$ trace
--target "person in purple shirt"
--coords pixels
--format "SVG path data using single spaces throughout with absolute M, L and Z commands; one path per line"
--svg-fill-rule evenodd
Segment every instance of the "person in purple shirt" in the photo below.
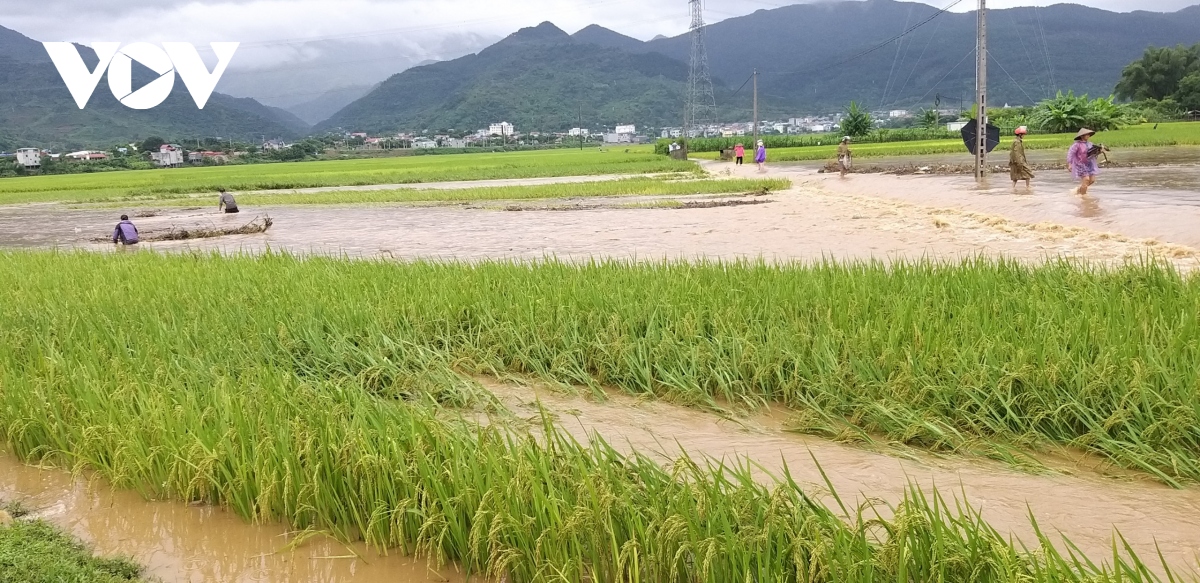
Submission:
M 763 141 L 759 140 L 756 145 L 756 150 L 755 161 L 758 166 L 758 171 L 761 173 L 766 171 L 765 165 L 767 156 L 766 155 L 766 149 Z
M 129 219 L 128 215 L 121 215 L 121 219 L 114 229 L 112 239 L 114 244 L 132 245 L 137 244 L 139 240 L 138 231 L 135 225 Z

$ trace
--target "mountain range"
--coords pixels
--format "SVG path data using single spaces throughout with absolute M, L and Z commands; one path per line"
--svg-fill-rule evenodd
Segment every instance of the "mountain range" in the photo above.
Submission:
M 744 84 L 757 69 L 760 107 L 764 116 L 787 116 L 836 111 L 854 99 L 872 110 L 973 104 L 976 14 L 944 12 L 923 3 L 868 0 L 791 5 L 724 20 L 706 27 L 707 52 L 718 105 L 717 120 L 749 119 L 753 96 Z M 505 118 L 520 129 L 559 130 L 577 125 L 580 112 L 587 126 L 633 123 L 652 126 L 680 124 L 691 41 L 689 35 L 643 41 L 594 25 L 569 35 L 548 22 L 519 32 L 472 56 L 407 70 L 384 81 L 374 90 L 316 127 L 374 131 L 479 127 Z M 1033 103 L 1067 90 L 1094 95 L 1110 95 L 1124 67 L 1148 47 L 1200 42 L 1200 5 L 1169 13 L 1144 12 L 1119 13 L 1061 3 L 1050 7 L 989 10 L 990 97 L 992 105 Z
M 41 43 L 0 26 L 0 151 L 33 146 L 63 150 L 104 147 L 141 140 L 154 135 L 174 140 L 214 137 L 253 140 L 268 138 L 294 138 L 308 133 L 311 126 L 287 111 L 266 106 L 253 99 L 214 93 L 203 110 L 198 110 L 182 82 L 177 81 L 171 94 L 160 106 L 147 110 L 134 110 L 121 105 L 102 80 L 84 110 L 78 108 Z M 157 76 L 135 63 L 135 88 Z M 90 69 L 99 61 L 91 49 L 80 46 L 77 50 Z
M 370 81 L 330 91 L 310 91 L 306 101 L 273 102 L 289 110 L 268 107 L 254 100 L 215 93 L 204 111 L 196 110 L 180 83 L 165 104 L 148 111 L 127 110 L 100 87 L 86 110 L 77 110 L 39 42 L 0 27 L 0 149 L 15 147 L 15 142 L 72 145 L 141 138 L 154 132 L 175 140 L 216 135 L 240 138 L 289 137 L 338 129 L 373 132 L 474 129 L 505 119 L 521 130 L 559 131 L 582 124 L 587 127 L 634 123 L 643 126 L 680 125 L 691 46 L 688 34 L 642 41 L 593 24 L 570 35 L 549 22 L 517 32 L 462 58 L 414 66 L 372 86 Z M 838 110 L 854 99 L 870 109 L 908 109 L 935 105 L 971 107 L 974 81 L 975 13 L 944 12 L 925 4 L 887 0 L 865 0 L 792 5 L 719 21 L 705 29 L 719 120 L 749 119 L 751 104 L 750 75 L 757 70 L 762 117 L 787 117 Z M 1200 4 L 1170 14 L 1141 11 L 1117 13 L 1070 4 L 988 11 L 991 105 L 1034 103 L 1063 89 L 1100 96 L 1110 94 L 1124 67 L 1148 47 L 1200 43 Z

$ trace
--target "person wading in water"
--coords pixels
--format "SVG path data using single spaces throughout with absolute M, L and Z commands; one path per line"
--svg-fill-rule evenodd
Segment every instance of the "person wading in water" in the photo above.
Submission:
M 1010 159 L 1009 163 L 1010 171 L 1010 176 L 1015 190 L 1019 181 L 1025 181 L 1027 191 L 1031 186 L 1031 180 L 1035 177 L 1027 161 L 1023 140 L 1027 132 L 1026 126 L 1021 126 L 1015 129 L 1015 137 L 1010 150 Z
M 1076 179 L 1081 181 L 1076 193 L 1085 197 L 1088 193 L 1088 188 L 1095 182 L 1098 171 L 1096 158 L 1092 153 L 1090 139 L 1096 132 L 1083 127 L 1078 133 L 1073 144 L 1068 152 L 1067 158 L 1068 168 Z
M 227 192 L 222 187 L 218 190 L 220 194 L 218 208 L 219 213 L 223 208 L 225 213 L 238 213 L 239 211 L 236 201 L 233 195 Z
M 114 229 L 112 240 L 114 244 L 131 245 L 136 245 L 139 241 L 139 234 L 137 228 L 129 219 L 128 215 L 121 215 L 120 221 Z
M 842 138 L 837 153 L 838 163 L 841 177 L 844 178 L 850 170 L 852 165 L 852 153 L 849 147 L 851 139 L 848 135 Z

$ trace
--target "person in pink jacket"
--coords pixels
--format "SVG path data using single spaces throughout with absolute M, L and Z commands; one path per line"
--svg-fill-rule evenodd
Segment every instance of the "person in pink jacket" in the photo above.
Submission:
M 1090 139 L 1096 132 L 1083 127 L 1078 133 L 1073 144 L 1070 148 L 1067 155 L 1067 164 L 1075 179 L 1080 180 L 1080 185 L 1076 191 L 1078 195 L 1083 196 L 1087 195 L 1088 189 L 1095 181 L 1098 170 L 1096 159 L 1092 154 Z
M 740 142 L 734 146 L 735 165 L 743 165 L 745 153 L 744 147 Z

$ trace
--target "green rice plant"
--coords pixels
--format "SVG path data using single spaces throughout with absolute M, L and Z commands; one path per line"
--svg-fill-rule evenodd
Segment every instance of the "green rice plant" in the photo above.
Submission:
M 454 202 L 621 196 L 654 196 L 741 193 L 789 189 L 792 183 L 785 179 L 706 179 L 684 180 L 659 177 L 640 177 L 627 179 L 520 186 L 504 186 L 445 189 L 348 190 L 311 193 L 254 193 L 238 197 L 239 203 L 247 205 L 276 205 L 365 204 L 416 202 Z M 156 206 L 191 206 L 196 204 L 196 197 L 182 195 L 178 198 L 141 203 Z
M 667 467 L 640 455 L 622 455 L 598 437 L 580 444 L 545 418 L 538 432 L 523 433 L 498 422 L 480 426 L 444 408 L 483 405 L 455 374 L 460 368 L 543 369 L 543 374 L 573 382 L 618 362 L 653 389 L 668 379 L 681 395 L 688 391 L 687 363 L 714 366 L 713 355 L 735 367 L 722 371 L 748 395 L 796 371 L 754 369 L 757 360 L 801 321 L 845 322 L 844 332 L 882 340 L 925 328 L 934 342 L 937 325 L 872 331 L 865 316 L 898 317 L 907 309 L 872 302 L 879 292 L 905 297 L 922 286 L 944 290 L 934 301 L 961 318 L 979 317 L 1000 305 L 968 306 L 980 298 L 953 287 L 960 278 L 1021 277 L 1053 284 L 1061 295 L 1107 285 L 1157 297 L 1162 311 L 1196 296 L 1173 275 L 1147 267 L 1107 275 L 1051 268 L 1044 272 L 1001 263 L 944 268 L 959 279 L 942 279 L 934 266 L 899 266 L 891 276 L 880 266 L 789 268 L 750 264 L 640 265 L 353 263 L 272 255 L 250 257 L 0 253 L 0 437 L 22 458 L 95 471 L 118 487 L 136 489 L 148 497 L 223 504 L 249 520 L 284 520 L 297 529 L 325 529 L 342 538 L 458 563 L 471 573 L 509 581 L 761 581 L 862 582 L 874 581 L 1077 582 L 1158 581 L 1134 554 L 1119 551 L 1102 563 L 1042 534 L 1021 546 L 987 525 L 970 505 L 912 488 L 897 507 L 826 505 L 805 493 L 786 470 L 772 483 L 756 480 L 751 462 L 680 458 Z M 738 330 L 764 333 L 735 356 L 703 342 L 737 342 Z M 670 354 L 673 332 L 693 342 L 687 352 Z M 1154 320 L 1144 332 L 1165 335 L 1164 324 Z M 853 304 L 811 310 L 838 297 Z M 1001 300 L 1038 297 L 1027 290 Z M 837 287 L 836 296 L 820 295 L 823 285 Z M 954 348 L 982 350 L 984 340 Z M 879 367 L 855 359 L 850 369 Z M 1038 330 L 1054 335 L 1049 321 Z
M 153 200 L 197 193 L 215 193 L 220 186 L 234 191 L 291 189 L 317 187 L 392 184 L 415 184 L 433 182 L 595 175 L 627 175 L 699 171 L 694 163 L 668 159 L 648 152 L 546 150 L 542 151 L 432 156 L 200 167 L 8 178 L 0 179 L 0 204 L 39 202 L 77 202 L 91 200 Z
M 14 349 L 34 342 L 19 331 L 71 329 L 81 314 L 96 314 L 97 324 L 115 325 L 132 297 L 142 311 L 129 334 L 157 336 L 162 322 L 177 321 L 190 307 L 216 301 L 255 308 L 239 314 L 241 324 L 217 321 L 227 342 L 245 336 L 249 354 L 262 354 L 264 338 L 276 337 L 289 321 L 319 322 L 329 332 L 270 352 L 314 357 L 351 380 L 368 368 L 358 363 L 400 363 L 419 370 L 447 363 L 467 373 L 528 375 L 559 383 L 609 386 L 698 406 L 754 407 L 780 401 L 804 413 L 807 431 L 838 433 L 847 421 L 866 432 L 930 449 L 956 450 L 980 439 L 1077 447 L 1175 484 L 1200 478 L 1200 279 L 1154 263 L 1111 269 L 1061 262 L 1037 266 L 981 259 L 959 264 L 920 262 L 783 265 L 749 263 L 679 264 L 626 264 L 622 262 L 513 264 L 350 263 L 269 255 L 261 258 L 100 258 L 92 255 L 0 254 L 0 271 L 9 282 L 0 288 L 0 341 Z M 449 395 L 438 400 L 464 402 L 466 397 Z

